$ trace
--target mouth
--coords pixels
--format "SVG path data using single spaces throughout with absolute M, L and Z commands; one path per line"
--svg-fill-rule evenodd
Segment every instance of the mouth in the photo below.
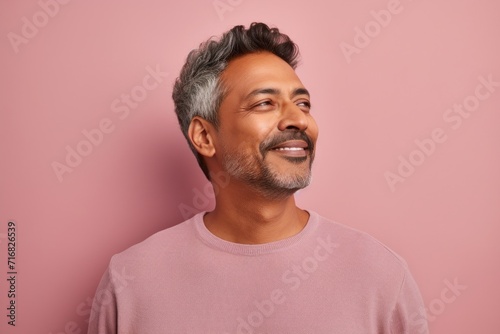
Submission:
M 287 141 L 280 144 L 271 148 L 270 150 L 284 156 L 297 157 L 304 157 L 308 155 L 309 149 L 308 145 L 305 141 L 299 140 L 290 140 L 292 141 Z

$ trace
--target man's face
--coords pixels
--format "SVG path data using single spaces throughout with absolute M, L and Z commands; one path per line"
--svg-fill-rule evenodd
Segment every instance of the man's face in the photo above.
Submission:
M 232 179 L 240 181 L 267 195 L 275 197 L 287 196 L 309 184 L 311 175 L 311 167 L 314 156 L 314 148 L 318 134 L 318 128 L 310 112 L 310 96 L 293 70 L 286 62 L 271 53 L 264 52 L 246 55 L 232 60 L 222 74 L 221 78 L 227 93 L 222 101 L 219 112 L 220 126 L 215 140 L 216 150 L 216 157 L 222 167 Z

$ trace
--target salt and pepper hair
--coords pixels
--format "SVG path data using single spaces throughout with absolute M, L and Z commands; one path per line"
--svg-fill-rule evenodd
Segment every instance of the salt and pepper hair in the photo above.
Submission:
M 218 111 L 225 94 L 223 85 L 220 79 L 221 74 L 227 66 L 229 61 L 239 56 L 266 51 L 274 54 L 288 63 L 294 70 L 297 66 L 299 53 L 298 47 L 287 35 L 280 33 L 277 28 L 270 28 L 266 24 L 253 22 L 248 29 L 241 25 L 236 26 L 222 35 L 218 40 L 212 38 L 200 44 L 199 48 L 191 51 L 188 55 L 185 63 L 174 85 L 172 96 L 175 106 L 175 110 L 182 132 L 186 138 L 191 149 L 195 155 L 200 166 L 206 177 L 210 180 L 209 172 L 203 157 L 195 149 L 188 136 L 188 129 L 193 117 L 198 116 L 212 123 L 217 130 L 218 126 Z

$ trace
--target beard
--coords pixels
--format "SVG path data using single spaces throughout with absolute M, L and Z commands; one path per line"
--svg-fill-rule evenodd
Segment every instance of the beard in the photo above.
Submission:
M 289 130 L 276 135 L 265 140 L 259 146 L 260 156 L 250 155 L 242 152 L 242 150 L 236 149 L 232 150 L 224 147 L 224 152 L 223 167 L 230 177 L 242 181 L 254 189 L 261 194 L 271 199 L 278 199 L 285 198 L 293 194 L 298 190 L 304 188 L 310 184 L 311 180 L 311 169 L 314 158 L 314 143 L 305 133 L 294 130 Z M 290 168 L 283 172 L 278 171 L 274 166 L 265 159 L 272 148 L 288 140 L 304 140 L 308 145 L 308 155 L 304 157 L 281 157 L 292 164 L 296 164 L 298 168 Z M 305 163 L 308 158 L 309 162 L 306 167 L 300 165 Z

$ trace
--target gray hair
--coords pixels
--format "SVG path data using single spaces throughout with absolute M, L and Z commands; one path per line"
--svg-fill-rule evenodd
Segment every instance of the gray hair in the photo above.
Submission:
M 225 91 L 220 76 L 229 63 L 233 58 L 247 54 L 265 51 L 273 53 L 288 63 L 294 70 L 297 66 L 299 53 L 298 47 L 287 35 L 280 33 L 277 28 L 270 28 L 266 24 L 253 22 L 247 30 L 241 25 L 236 26 L 222 35 L 219 40 L 212 38 L 200 44 L 199 48 L 191 51 L 188 56 L 179 76 L 176 80 L 173 89 L 172 97 L 175 105 L 175 110 L 181 130 L 206 177 L 210 180 L 209 172 L 203 157 L 195 149 L 188 136 L 188 129 L 193 117 L 198 116 L 212 123 L 217 130 L 219 124 L 218 119 L 218 110 L 224 97 Z

